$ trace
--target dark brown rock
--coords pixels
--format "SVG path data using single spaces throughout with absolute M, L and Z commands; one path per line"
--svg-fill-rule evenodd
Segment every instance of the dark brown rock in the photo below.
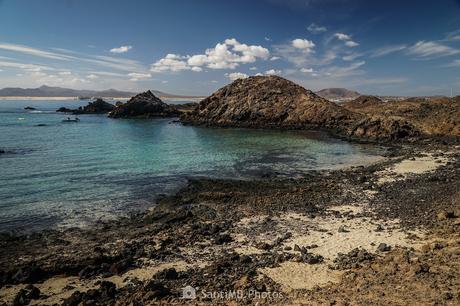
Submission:
M 185 114 L 181 117 L 182 121 L 187 123 L 217 126 L 253 127 L 274 127 L 297 128 L 319 127 L 338 128 L 345 126 L 355 120 L 355 114 L 337 105 L 318 96 L 314 93 L 286 79 L 276 76 L 257 76 L 244 79 L 240 79 L 220 89 L 207 98 L 201 101 L 198 107 L 193 111 Z
M 116 109 L 114 105 L 104 101 L 104 100 L 98 98 L 97 100 L 93 102 L 89 102 L 89 104 L 85 106 L 73 111 L 73 114 L 103 114 L 108 113 L 114 109 Z
M 163 101 L 154 95 L 151 91 L 149 91 L 139 94 L 132 98 L 124 104 L 118 105 L 114 110 L 109 113 L 109 117 L 114 118 L 144 118 L 167 117 L 177 117 L 180 113 L 176 108 L 163 102 Z

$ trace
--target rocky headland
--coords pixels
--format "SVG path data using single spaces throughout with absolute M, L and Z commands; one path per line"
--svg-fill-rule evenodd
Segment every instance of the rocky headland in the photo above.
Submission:
M 161 99 L 157 97 L 149 90 L 143 93 L 138 94 L 123 104 L 116 106 L 116 108 L 109 113 L 109 117 L 114 118 L 155 118 L 178 117 L 180 114 L 176 107 L 164 103 Z
M 183 115 L 180 120 L 186 124 L 193 124 L 209 126 L 233 127 L 272 128 L 301 129 L 321 129 L 326 130 L 338 136 L 352 139 L 386 141 L 391 140 L 413 140 L 424 135 L 411 121 L 404 117 L 358 111 L 354 108 L 344 107 L 320 97 L 311 91 L 283 78 L 276 76 L 257 76 L 238 80 L 220 89 L 202 101 L 194 110 Z
M 62 107 L 56 110 L 56 112 L 71 113 L 75 115 L 84 114 L 106 114 L 113 110 L 115 107 L 114 105 L 107 102 L 99 98 L 92 102 L 89 102 L 87 106 L 80 107 L 77 109 L 71 109 L 64 107 Z

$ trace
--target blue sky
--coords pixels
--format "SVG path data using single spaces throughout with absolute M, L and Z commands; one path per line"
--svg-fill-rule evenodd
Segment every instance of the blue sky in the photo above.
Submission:
M 62 0 L 0 0 L 0 87 L 35 87 L 43 85 L 93 89 L 113 88 L 136 91 L 147 89 L 156 89 L 179 94 L 207 95 L 236 78 L 259 74 L 278 74 L 313 90 L 331 87 L 344 87 L 367 93 L 394 95 L 448 95 L 452 87 L 455 94 L 460 95 L 460 0 L 419 1 L 313 0 L 258 0 L 246 1 L 170 0 L 166 1 Z

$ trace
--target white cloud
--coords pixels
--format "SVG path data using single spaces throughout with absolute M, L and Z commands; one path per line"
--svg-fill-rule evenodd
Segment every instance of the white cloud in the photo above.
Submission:
M 186 61 L 184 60 L 187 58 L 177 54 L 167 54 L 166 57 L 159 60 L 153 64 L 152 63 L 151 71 L 156 72 L 162 72 L 169 71 L 176 72 L 186 70 L 191 70 L 190 66 L 188 66 Z
M 67 76 L 73 74 L 69 71 L 60 71 L 62 72 L 58 72 L 58 74 L 63 76 Z
M 270 69 L 270 70 L 265 71 L 265 75 L 276 75 L 281 74 L 281 70 Z
M 7 43 L 0 43 L 0 49 L 15 52 L 31 55 L 44 58 L 51 59 L 62 60 L 67 61 L 72 59 L 72 57 L 52 52 L 42 50 L 22 45 L 11 44 Z
M 270 58 L 270 61 L 275 61 L 281 59 L 281 58 L 277 56 L 274 56 Z
M 370 56 L 372 58 L 384 56 L 389 54 L 404 50 L 405 48 L 406 50 L 407 46 L 408 45 L 402 44 L 398 45 L 393 45 L 385 46 L 381 48 L 374 50 Z
M 327 30 L 327 28 L 323 26 L 318 25 L 314 23 L 313 23 L 308 26 L 307 30 L 313 34 L 317 34 L 328 31 Z
M 358 58 L 359 57 L 363 56 L 363 54 L 361 53 L 350 53 L 352 54 L 348 54 L 342 57 L 343 60 L 346 61 L 352 61 Z
M 128 73 L 129 78 L 130 76 L 130 81 L 136 81 L 148 79 L 152 77 L 153 76 L 149 73 L 138 73 L 132 72 L 134 73 Z
M 447 41 L 456 41 L 460 40 L 460 29 L 449 33 L 447 33 L 447 35 L 445 39 Z
M 343 33 L 335 33 L 334 36 L 338 39 L 344 41 L 346 41 L 351 40 L 351 36 Z
M 303 73 L 313 73 L 314 71 L 314 69 L 312 68 L 302 68 L 299 70 Z
M 257 67 L 250 67 L 249 70 L 254 71 L 258 69 Z
M 361 62 L 356 62 L 352 63 L 348 66 L 342 67 L 344 66 L 338 66 L 328 67 L 321 72 L 328 76 L 335 78 L 348 77 L 348 76 L 361 74 L 364 72 L 359 70 L 357 70 L 367 62 L 363 61 L 359 61 Z
M 166 80 L 161 81 L 162 84 L 167 84 L 169 82 Z
M 230 80 L 234 81 L 238 79 L 242 79 L 250 77 L 247 74 L 239 72 L 233 72 L 231 73 L 226 73 L 225 76 L 227 76 Z
M 408 48 L 407 54 L 413 55 L 419 58 L 428 58 L 454 55 L 459 53 L 460 51 L 449 46 L 444 45 L 437 42 L 431 41 L 419 41 L 414 45 Z
M 346 41 L 345 44 L 347 47 L 355 47 L 359 45 L 359 44 L 355 42 L 350 40 L 351 41 Z
M 301 50 L 307 53 L 308 53 L 312 52 L 315 45 L 312 41 L 305 39 L 293 39 L 291 43 L 293 47 Z
M 110 72 L 104 71 L 92 71 L 91 74 L 93 74 L 97 76 L 114 77 L 122 77 L 122 78 L 126 77 L 126 75 L 121 73 Z
M 110 52 L 113 53 L 118 53 L 116 54 L 124 53 L 128 52 L 131 48 L 132 50 L 132 46 L 128 45 L 124 45 L 122 46 L 110 49 Z
M 53 68 L 48 66 L 42 65 L 37 65 L 33 64 L 23 63 L 8 61 L 0 61 L 0 67 L 7 68 L 12 68 L 19 69 L 27 71 L 37 71 L 46 70 L 51 71 L 56 69 Z
M 90 74 L 86 76 L 87 79 L 91 79 L 92 80 L 100 78 L 96 75 L 94 74 Z
M 164 58 L 159 60 L 153 64 L 151 70 L 155 72 L 192 70 L 198 72 L 203 70 L 202 66 L 212 69 L 234 69 L 241 64 L 254 63 L 257 59 L 261 59 L 265 60 L 269 58 L 270 54 L 269 50 L 261 46 L 255 45 L 249 45 L 238 42 L 236 39 L 226 39 L 223 43 L 219 43 L 213 48 L 206 49 L 204 54 L 198 54 L 190 56 L 183 56 L 175 54 L 169 54 Z
M 450 67 L 460 67 L 460 59 L 458 59 L 453 61 L 446 66 Z

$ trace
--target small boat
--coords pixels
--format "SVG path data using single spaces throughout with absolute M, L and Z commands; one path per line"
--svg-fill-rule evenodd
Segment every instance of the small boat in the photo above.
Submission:
M 81 120 L 79 118 L 71 119 L 72 118 L 68 118 L 61 121 L 64 122 L 78 122 Z

